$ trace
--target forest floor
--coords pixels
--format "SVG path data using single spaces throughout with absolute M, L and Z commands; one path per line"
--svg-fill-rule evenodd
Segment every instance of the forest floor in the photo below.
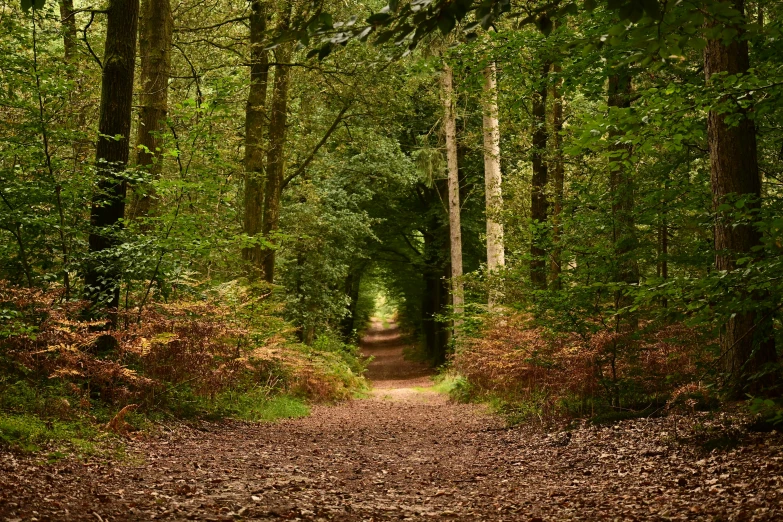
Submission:
M 310 417 L 267 424 L 228 422 L 184 425 L 126 442 L 127 458 L 64 459 L 50 464 L 37 457 L 0 451 L 0 520 L 200 520 L 515 520 L 783 520 L 783 438 L 780 434 L 743 432 L 719 414 L 696 414 L 624 421 L 607 427 L 584 425 L 568 433 L 547 434 L 535 426 L 510 427 L 480 404 L 455 404 L 433 390 L 428 368 L 402 359 L 404 343 L 396 330 L 376 324 L 362 343 L 364 352 L 375 357 L 368 374 L 375 386 L 371 397 L 335 405 L 314 407 Z M 710 442 L 725 448 L 708 450 Z

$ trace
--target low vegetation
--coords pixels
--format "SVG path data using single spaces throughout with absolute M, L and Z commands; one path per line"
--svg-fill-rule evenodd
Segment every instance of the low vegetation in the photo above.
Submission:
M 65 442 L 85 449 L 105 431 L 123 434 L 153 425 L 157 421 L 233 418 L 255 421 L 264 421 L 308 415 L 308 403 L 343 400 L 366 387 L 358 349 L 324 333 L 310 347 L 295 341 L 290 325 L 270 314 L 271 297 L 252 299 L 241 284 L 234 282 L 204 293 L 199 300 L 178 300 L 175 306 L 157 302 L 139 314 L 120 318 L 127 327 L 106 332 L 100 321 L 80 320 L 85 303 L 62 301 L 62 290 L 18 289 L 4 285 L 0 287 L 0 306 L 3 311 L 0 342 L 0 443 L 23 450 L 33 450 L 51 443 Z

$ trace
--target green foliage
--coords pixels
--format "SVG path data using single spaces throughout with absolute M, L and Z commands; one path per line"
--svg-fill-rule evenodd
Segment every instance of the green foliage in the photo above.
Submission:
M 434 390 L 446 394 L 452 399 L 461 403 L 468 403 L 475 399 L 471 384 L 465 377 L 449 373 L 444 373 L 436 377 Z
M 664 401 L 690 379 L 719 385 L 724 377 L 716 341 L 728 319 L 744 312 L 760 312 L 754 335 L 783 338 L 781 319 L 783 255 L 781 128 L 783 89 L 782 2 L 749 2 L 745 16 L 725 1 L 679 2 L 640 0 L 528 2 L 522 12 L 507 1 L 420 0 L 383 4 L 329 3 L 295 12 L 292 28 L 272 36 L 280 16 L 269 3 L 271 61 L 277 44 L 299 42 L 291 61 L 279 223 L 267 234 L 245 232 L 251 214 L 246 205 L 245 134 L 251 44 L 246 24 L 244 3 L 188 4 L 176 16 L 167 109 L 156 171 L 134 165 L 135 145 L 129 167 L 117 175 L 129 187 L 127 214 L 118 227 L 100 232 L 116 240 L 113 248 L 90 254 L 89 208 L 100 201 L 94 157 L 101 68 L 87 57 L 101 56 L 105 18 L 79 11 L 73 15 L 80 30 L 76 56 L 64 59 L 68 30 L 52 2 L 25 0 L 5 5 L 0 32 L 0 276 L 0 293 L 0 363 L 3 411 L 43 413 L 58 397 L 91 409 L 105 423 L 119 407 L 139 401 L 142 410 L 128 415 L 132 425 L 151 412 L 187 417 L 230 415 L 258 419 L 277 396 L 333 401 L 365 386 L 356 337 L 374 314 L 419 341 L 420 358 L 440 363 L 483 335 L 483 325 L 498 315 L 530 314 L 542 340 L 570 338 L 590 363 L 580 379 L 595 388 L 552 395 L 533 389 L 518 406 L 502 405 L 513 418 L 536 418 L 553 409 L 578 413 Z M 747 117 L 756 127 L 763 188 L 760 202 L 742 195 L 715 202 L 712 194 L 707 123 L 710 112 L 734 126 Z M 439 77 L 445 63 L 455 74 L 464 277 L 467 303 L 460 318 L 450 312 L 450 260 Z M 493 274 L 486 273 L 484 167 L 484 68 L 497 63 L 504 207 L 506 267 Z M 98 325 L 78 322 L 85 268 L 96 264 L 104 274 L 119 273 L 120 323 L 106 349 L 97 346 Z M 704 80 L 703 51 L 709 39 L 731 42 L 739 37 L 749 45 L 752 68 L 741 74 L 720 73 Z M 758 231 L 762 242 L 738 257 L 730 270 L 715 270 L 714 228 L 723 223 Z M 531 160 L 542 155 L 549 170 L 547 221 L 531 222 Z M 531 241 L 543 247 L 552 268 L 546 288 L 531 289 Z M 245 260 L 248 248 L 275 249 L 276 273 L 272 283 L 259 283 L 259 267 Z M 556 374 L 564 362 L 538 345 L 522 356 L 533 371 Z M 542 122 L 533 115 L 533 102 L 546 91 L 547 150 L 535 150 L 531 137 Z M 441 385 L 463 399 L 483 392 L 474 375 Z M 606 89 L 613 84 L 631 84 L 621 104 Z M 563 128 L 554 130 L 555 93 L 562 98 Z M 266 108 L 284 66 L 272 65 Z M 501 296 L 500 312 L 488 313 L 489 291 Z M 562 195 L 551 181 L 558 166 L 564 171 Z M 760 380 L 781 370 L 774 363 L 750 378 Z M 139 212 L 140 197 L 150 197 L 150 212 Z M 686 370 L 675 362 L 684 352 L 691 358 Z M 260 146 L 267 155 L 273 140 L 268 135 Z M 660 366 L 648 365 L 652 346 Z
M 756 398 L 751 399 L 749 406 L 752 413 L 759 416 L 762 421 L 768 423 L 777 428 L 783 424 L 783 404 L 778 401 L 756 397 Z
M 0 444 L 18 450 L 26 452 L 37 452 L 49 444 L 61 445 L 66 444 L 75 449 L 78 454 L 88 455 L 94 451 L 93 440 L 97 437 L 98 431 L 88 421 L 66 421 L 55 419 L 43 419 L 33 414 L 9 414 L 0 412 Z
M 361 355 L 358 346 L 346 343 L 333 334 L 326 333 L 318 336 L 312 346 L 312 349 L 316 352 L 322 352 L 331 353 L 337 355 L 348 368 L 357 376 L 361 376 L 366 370 L 369 361 L 365 361 Z
M 15 380 L 6 376 L 0 382 L 0 445 L 27 452 L 36 452 L 45 447 L 53 446 L 72 451 L 80 455 L 89 455 L 95 451 L 94 443 L 98 439 L 99 431 L 94 424 L 71 407 L 71 403 L 77 400 L 62 383 L 37 383 L 26 380 Z

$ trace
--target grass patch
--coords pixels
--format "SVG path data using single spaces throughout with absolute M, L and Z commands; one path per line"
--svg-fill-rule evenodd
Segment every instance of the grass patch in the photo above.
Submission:
M 17 414 L 0 413 L 0 444 L 16 450 L 27 452 L 36 452 L 41 450 L 43 446 L 55 443 L 68 443 L 77 454 L 86 455 L 94 454 L 96 448 L 94 440 L 98 435 L 97 429 L 86 422 L 82 421 L 45 420 L 33 414 L 25 413 Z M 58 450 L 51 454 L 55 456 L 62 452 Z
M 248 392 L 241 393 L 227 392 L 217 398 L 216 411 L 224 416 L 243 420 L 269 422 L 280 419 L 305 417 L 310 414 L 310 407 L 300 399 L 285 395 L 269 396 L 268 390 L 259 388 Z
M 452 373 L 444 373 L 438 375 L 433 378 L 434 384 L 431 389 L 436 392 L 444 394 L 454 398 L 455 393 L 459 391 L 465 384 L 466 382 L 463 377 Z

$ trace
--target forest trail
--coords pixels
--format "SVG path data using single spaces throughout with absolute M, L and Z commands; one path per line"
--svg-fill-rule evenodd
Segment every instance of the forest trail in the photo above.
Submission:
M 370 398 L 314 408 L 310 417 L 267 424 L 232 422 L 177 427 L 169 433 L 128 443 L 130 458 L 120 464 L 98 458 L 83 462 L 71 460 L 46 465 L 38 459 L 0 452 L 0 520 L 83 520 L 106 522 L 114 520 L 332 520 L 336 521 L 461 520 L 541 521 L 546 520 L 781 520 L 783 491 L 780 435 L 757 435 L 741 448 L 708 453 L 692 445 L 672 444 L 672 435 L 687 423 L 675 417 L 629 421 L 606 427 L 586 427 L 550 436 L 531 426 L 510 429 L 482 405 L 454 403 L 432 390 L 427 367 L 402 359 L 404 343 L 395 329 L 376 324 L 362 343 L 364 353 L 375 356 L 368 373 L 375 386 Z
M 398 326 L 394 323 L 385 324 L 382 320 L 373 317 L 371 325 L 366 334 L 362 339 L 360 345 L 362 356 L 373 358 L 364 376 L 371 381 L 373 388 L 373 397 L 380 398 L 410 399 L 425 397 L 429 400 L 444 400 L 443 396 L 433 391 L 425 390 L 433 385 L 432 377 L 434 373 L 433 369 L 423 363 L 406 360 L 404 351 L 408 346 L 403 338 Z

